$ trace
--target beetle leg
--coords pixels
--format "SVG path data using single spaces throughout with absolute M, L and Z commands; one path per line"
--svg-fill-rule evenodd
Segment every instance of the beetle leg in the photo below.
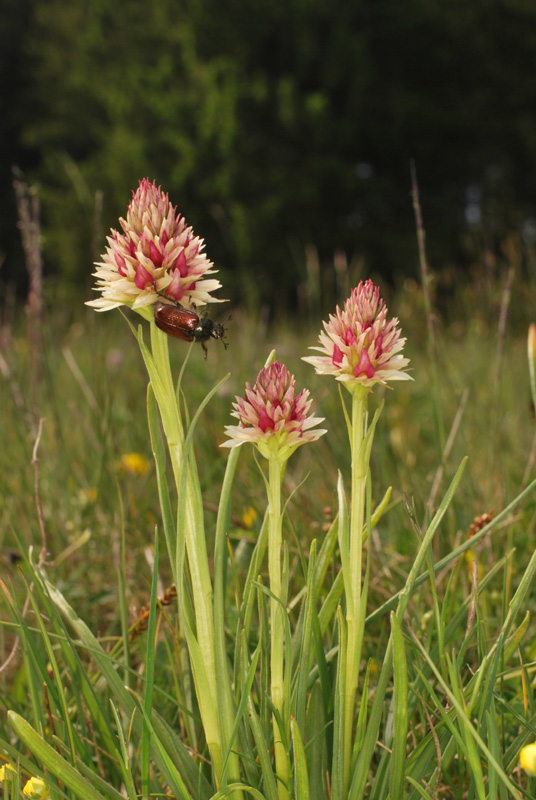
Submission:
M 157 287 L 156 283 L 156 279 L 153 279 L 153 284 L 154 290 L 159 296 L 164 298 L 169 301 L 175 302 L 177 302 L 172 299 L 174 298 L 169 298 L 165 293 L 158 290 Z

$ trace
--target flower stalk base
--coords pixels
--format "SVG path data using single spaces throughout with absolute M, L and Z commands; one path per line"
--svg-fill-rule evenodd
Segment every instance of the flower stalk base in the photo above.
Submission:
M 285 705 L 284 673 L 285 614 L 282 581 L 281 555 L 282 537 L 281 503 L 280 494 L 282 478 L 282 465 L 278 454 L 275 450 L 269 457 L 269 480 L 268 484 L 269 500 L 269 530 L 268 549 L 270 590 L 273 596 L 270 600 L 271 672 L 271 701 L 278 716 L 273 715 L 273 724 L 275 759 L 279 800 L 290 800 L 290 767 L 288 745 L 290 738 L 290 724 L 288 719 L 288 711 Z M 282 725 L 283 731 L 279 730 Z

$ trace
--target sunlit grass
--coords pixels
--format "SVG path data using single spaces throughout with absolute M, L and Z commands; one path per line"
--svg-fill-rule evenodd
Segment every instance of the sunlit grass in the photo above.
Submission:
M 21 317 L 2 353 L 7 368 L 0 379 L 3 431 L 0 455 L 0 538 L 5 580 L 16 603 L 23 604 L 27 589 L 15 560 L 33 545 L 37 554 L 41 546 L 32 458 L 40 417 L 45 419 L 38 451 L 38 489 L 49 554 L 46 569 L 51 581 L 120 665 L 131 686 L 142 695 L 146 633 L 131 642 L 128 665 L 122 661 L 126 630 L 150 599 L 154 527 L 161 524 L 146 412 L 146 376 L 134 337 L 118 313 L 98 315 L 81 309 L 69 320 L 62 311 L 45 316 L 42 344 L 33 356 Z M 371 411 L 387 393 L 386 407 L 377 428 L 372 461 L 372 497 L 377 503 L 388 486 L 394 487 L 389 509 L 371 538 L 369 615 L 403 588 L 421 537 L 465 455 L 469 457 L 465 473 L 431 548 L 430 561 L 438 561 L 467 541 L 472 520 L 485 512 L 500 513 L 536 475 L 530 460 L 536 426 L 531 412 L 526 349 L 528 309 L 519 307 L 515 289 L 503 339 L 499 329 L 500 285 L 491 288 L 485 303 L 473 286 L 461 287 L 455 301 L 464 312 L 463 319 L 452 309 L 436 325 L 441 435 L 435 419 L 432 379 L 420 290 L 410 281 L 389 299 L 390 310 L 400 317 L 415 382 L 373 392 Z M 440 572 L 434 593 L 428 580 L 411 594 L 404 622 L 410 727 L 406 756 L 412 767 L 423 759 L 422 776 L 432 776 L 438 749 L 445 747 L 439 783 L 407 796 L 470 798 L 496 798 L 493 761 L 474 748 L 469 725 L 488 732 L 487 748 L 511 778 L 530 793 L 529 779 L 513 772 L 522 742 L 536 739 L 535 714 L 530 690 L 531 670 L 520 668 L 536 657 L 531 624 L 519 634 L 514 654 L 503 670 L 501 659 L 490 667 L 477 695 L 471 677 L 491 653 L 515 592 L 533 554 L 535 498 L 531 493 L 515 511 L 472 549 L 481 591 L 475 599 L 471 559 L 463 557 Z M 294 320 L 260 331 L 258 321 L 236 312 L 229 328 L 229 351 L 212 342 L 207 361 L 196 346 L 185 376 L 190 414 L 223 375 L 232 374 L 200 418 L 195 445 L 207 521 L 207 535 L 212 542 L 226 455 L 220 448 L 233 397 L 254 377 L 273 347 L 315 399 L 314 412 L 326 418 L 327 436 L 296 454 L 285 475 L 284 493 L 291 497 L 284 526 L 289 545 L 289 574 L 294 595 L 306 585 L 300 555 L 308 553 L 314 537 L 320 542 L 337 512 L 336 472 L 339 467 L 348 484 L 350 461 L 345 425 L 335 393 L 300 360 L 320 330 L 298 331 Z M 244 452 L 235 479 L 230 531 L 236 554 L 229 576 L 229 619 L 236 622 L 232 587 L 243 584 L 265 509 L 264 490 L 252 452 Z M 156 706 L 171 725 L 180 727 L 178 707 L 182 694 L 174 668 L 176 644 L 171 625 L 174 615 L 172 603 L 161 619 L 155 675 Z M 49 661 L 41 637 L 30 632 L 42 671 L 29 694 L 28 675 L 19 652 L 0 677 L 2 703 L 30 720 Z M 363 663 L 369 662 L 369 685 L 374 689 L 379 678 L 390 628 L 387 613 L 370 621 L 365 633 Z M 370 797 L 385 800 L 388 790 L 387 761 L 378 753 Z M 446 735 L 457 707 L 472 698 L 475 706 L 458 715 L 459 741 L 454 747 Z M 56 645 L 64 635 L 52 602 L 39 598 L 52 624 L 51 641 Z M 128 781 L 120 768 L 101 764 L 96 771 L 116 786 Z M 65 657 L 60 669 L 70 704 L 77 699 L 71 683 L 74 667 Z M 107 695 L 97 669 L 84 653 L 100 702 L 107 707 Z M 510 635 L 536 603 L 528 588 Z M 2 627 L 2 662 L 16 639 L 13 626 Z M 136 453 L 150 465 L 146 471 L 129 470 L 124 455 Z M 160 597 L 172 580 L 162 560 L 156 594 Z M 170 350 L 177 371 L 187 344 L 173 341 Z M 68 725 L 64 719 L 55 732 L 65 744 Z M 12 735 L 3 714 L 2 740 Z M 474 776 L 481 758 L 486 779 Z M 26 618 L 30 629 L 37 627 L 31 611 Z M 88 696 L 79 701 L 87 717 Z M 90 725 L 81 738 L 92 741 Z M 289 612 L 298 621 L 298 603 Z

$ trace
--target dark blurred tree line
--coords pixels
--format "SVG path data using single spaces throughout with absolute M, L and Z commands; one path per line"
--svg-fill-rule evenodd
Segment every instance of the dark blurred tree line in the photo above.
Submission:
M 529 246 L 536 235 L 536 3 L 520 0 L 352 0 L 127 0 L 4 0 L 0 8 L 2 125 L 0 154 L 1 186 L 0 243 L 3 283 L 22 273 L 22 258 L 17 229 L 10 168 L 16 163 L 40 189 L 46 271 L 70 282 L 90 284 L 91 263 L 103 249 L 105 233 L 125 212 L 131 191 L 145 175 L 161 184 L 207 244 L 207 252 L 223 271 L 233 296 L 245 300 L 273 298 L 285 305 L 296 300 L 296 286 L 307 278 L 306 253 L 318 255 L 322 281 L 329 281 L 334 259 L 362 260 L 368 273 L 379 273 L 385 278 L 417 272 L 417 260 L 410 180 L 410 159 L 416 161 L 430 260 L 436 270 L 449 263 L 468 265 L 479 247 L 498 247 L 512 230 Z

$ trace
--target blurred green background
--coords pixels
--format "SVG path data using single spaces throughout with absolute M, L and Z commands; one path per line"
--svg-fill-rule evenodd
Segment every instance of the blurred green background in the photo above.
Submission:
M 135 477 L 123 471 L 121 457 L 133 451 L 151 461 L 144 418 L 146 380 L 134 340 L 119 313 L 98 315 L 81 304 L 91 297 L 92 263 L 104 251 L 106 231 L 118 223 L 140 178 L 157 179 L 206 245 L 230 302 L 213 314 L 228 324 L 229 351 L 212 342 L 207 362 L 196 348 L 189 366 L 188 401 L 194 410 L 219 375 L 233 372 L 200 425 L 197 449 L 210 505 L 215 506 L 225 456 L 219 448 L 234 396 L 255 376 L 272 348 L 315 398 L 315 412 L 325 417 L 331 435 L 315 446 L 321 457 L 300 453 L 287 476 L 311 474 L 309 488 L 296 494 L 310 532 L 334 502 L 332 482 L 325 488 L 326 475 L 348 467 L 345 427 L 334 388 L 299 360 L 316 340 L 322 320 L 362 277 L 378 282 L 391 313 L 400 318 L 415 382 L 388 391 L 373 471 L 377 499 L 391 483 L 398 498 L 391 537 L 404 552 L 408 522 L 400 499 L 403 491 L 425 509 L 441 462 L 441 492 L 465 454 L 470 456 L 469 480 L 460 501 L 462 526 L 484 511 L 501 508 L 531 478 L 536 454 L 526 360 L 526 331 L 536 307 L 536 214 L 533 191 L 536 154 L 536 83 L 532 78 L 536 44 L 536 5 L 517 2 L 338 2 L 207 0 L 112 3 L 107 0 L 4 0 L 0 7 L 2 98 L 0 212 L 0 404 L 4 417 L 0 477 L 0 548 L 37 541 L 31 461 L 39 417 L 45 417 L 41 469 L 52 550 L 56 553 L 80 538 L 98 506 L 105 540 L 118 525 L 116 478 L 129 486 L 124 512 L 133 540 L 147 542 L 158 516 L 153 471 Z M 26 297 L 29 280 L 19 230 L 12 167 L 39 193 L 41 232 L 32 249 L 43 257 L 43 298 L 36 278 L 24 312 L 13 296 Z M 430 268 L 431 315 L 421 286 L 410 178 L 410 159 L 416 163 Z M 251 458 L 239 490 L 238 515 L 254 504 L 262 515 L 262 490 Z M 447 455 L 444 448 L 460 407 L 464 420 Z M 173 340 L 171 350 L 179 366 L 187 345 Z M 429 326 L 435 330 L 435 349 L 428 342 Z
M 91 264 L 103 250 L 106 231 L 116 224 L 140 178 L 157 179 L 207 244 L 207 252 L 222 271 L 226 296 L 253 309 L 264 303 L 288 312 L 300 307 L 303 292 L 323 294 L 329 306 L 341 295 L 336 276 L 348 268 L 352 277 L 380 276 L 386 282 L 417 273 L 417 258 L 410 192 L 410 160 L 415 160 L 428 238 L 429 261 L 450 282 L 492 252 L 500 264 L 513 237 L 522 271 L 534 272 L 536 143 L 536 5 L 520 0 L 452 0 L 356 0 L 347 3 L 322 0 L 130 0 L 126 3 L 97 0 L 6 0 L 0 6 L 0 77 L 3 109 L 0 130 L 0 275 L 4 288 L 13 282 L 24 292 L 26 280 L 12 181 L 13 164 L 39 189 L 45 274 L 89 294 Z

